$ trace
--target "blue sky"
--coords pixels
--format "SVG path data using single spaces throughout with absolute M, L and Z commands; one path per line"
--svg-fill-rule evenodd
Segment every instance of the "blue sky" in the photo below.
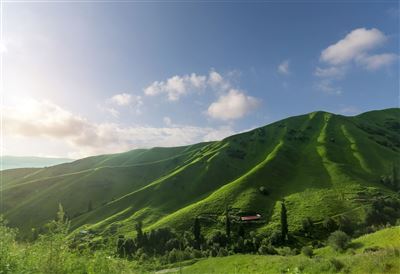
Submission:
M 3 56 L 4 98 L 3 112 L 5 124 L 3 154 L 13 155 L 67 156 L 76 158 L 101 153 L 110 153 L 141 147 L 180 145 L 221 138 L 290 116 L 320 110 L 352 115 L 365 111 L 399 106 L 399 7 L 397 2 L 363 4 L 269 3 L 128 3 L 15 3 L 9 2 L 4 4 L 2 24 L 4 32 L 0 50 Z

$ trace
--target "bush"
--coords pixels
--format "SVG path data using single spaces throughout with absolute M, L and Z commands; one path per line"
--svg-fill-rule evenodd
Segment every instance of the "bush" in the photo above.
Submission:
M 275 248 L 271 245 L 268 245 L 262 244 L 258 250 L 259 254 L 264 255 L 274 255 L 278 254 L 278 253 Z
M 341 231 L 335 231 L 330 235 L 328 239 L 328 243 L 334 250 L 339 251 L 344 251 L 348 246 L 350 242 L 350 238 L 345 232 Z
M 301 250 L 302 254 L 306 256 L 311 258 L 314 254 L 313 253 L 313 248 L 309 246 L 304 246 Z
M 330 263 L 336 272 L 338 272 L 343 269 L 344 265 L 344 263 L 339 260 L 335 258 L 331 258 L 330 261 Z
M 345 216 L 341 216 L 338 221 L 339 230 L 344 232 L 350 235 L 354 232 L 354 229 L 355 225 L 352 220 Z
M 174 248 L 174 249 L 171 250 L 168 255 L 168 259 L 169 263 L 174 263 L 180 260 L 180 254 L 178 250 Z
M 292 249 L 289 247 L 286 246 L 282 248 L 279 251 L 279 255 L 286 256 L 292 256 L 296 255 L 298 250 L 294 249 Z
M 363 253 L 376 252 L 381 250 L 384 249 L 378 246 L 370 246 L 372 247 L 368 247 L 364 249 Z
M 311 219 L 312 218 L 307 217 L 306 219 L 302 220 L 302 229 L 305 234 L 305 236 L 310 237 L 313 232 L 314 228 L 314 225 Z
M 328 217 L 323 220 L 323 224 L 322 224 L 324 228 L 324 229 L 331 233 L 332 232 L 336 230 L 337 229 L 337 225 L 335 221 L 332 218 Z
M 269 195 L 269 191 L 263 186 L 262 185 L 259 189 L 260 193 L 261 193 L 266 196 Z
M 217 256 L 220 257 L 228 256 L 228 252 L 227 249 L 223 248 L 220 248 L 218 252 Z
M 277 246 L 281 244 L 282 242 L 281 232 L 277 230 L 273 231 L 269 237 L 269 243 L 274 246 Z

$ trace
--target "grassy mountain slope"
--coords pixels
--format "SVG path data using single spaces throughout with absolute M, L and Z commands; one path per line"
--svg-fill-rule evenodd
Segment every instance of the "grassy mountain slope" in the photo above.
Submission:
M 303 218 L 311 216 L 317 222 L 325 217 L 351 213 L 354 218 L 362 215 L 362 209 L 371 198 L 381 195 L 390 195 L 395 192 L 379 183 L 381 176 L 391 174 L 393 166 L 398 166 L 400 146 L 400 109 L 388 109 L 365 113 L 354 117 L 347 117 L 324 112 L 317 112 L 289 118 L 248 132 L 232 136 L 218 142 L 202 143 L 186 147 L 142 149 L 119 154 L 90 157 L 70 163 L 42 169 L 18 169 L 3 172 L 3 212 L 11 224 L 27 232 L 32 227 L 39 227 L 55 216 L 58 203 L 62 203 L 72 222 L 72 228 L 78 228 L 85 224 L 101 233 L 117 230 L 122 233 L 131 233 L 136 220 L 142 220 L 147 229 L 168 226 L 178 229 L 188 229 L 197 215 L 206 213 L 223 214 L 226 205 L 262 214 L 265 223 L 257 226 L 259 230 L 270 229 L 278 224 L 277 201 L 285 199 L 289 213 L 289 229 L 298 229 Z M 262 185 L 268 190 L 269 195 L 262 195 L 259 190 Z
M 40 157 L 29 157 L 9 156 L 3 156 L 2 159 L 2 169 L 4 170 L 8 169 L 25 168 L 30 168 L 41 167 L 52 166 L 68 162 L 72 162 L 73 160 L 72 159 L 62 158 Z

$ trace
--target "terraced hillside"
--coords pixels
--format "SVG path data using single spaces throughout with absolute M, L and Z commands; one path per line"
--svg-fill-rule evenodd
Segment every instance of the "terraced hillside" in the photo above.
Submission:
M 277 201 L 285 199 L 289 214 L 289 229 L 296 230 L 305 217 L 312 216 L 316 222 L 327 216 L 338 216 L 351 213 L 354 218 L 362 216 L 364 207 L 375 197 L 394 194 L 398 187 L 396 177 L 391 184 L 382 184 L 381 176 L 397 176 L 400 147 L 400 109 L 386 109 L 349 117 L 323 112 L 317 112 L 285 119 L 248 132 L 232 136 L 217 142 L 202 143 L 186 147 L 139 149 L 120 154 L 96 156 L 48 168 L 32 169 L 19 169 L 3 171 L 2 213 L 12 226 L 19 227 L 23 233 L 28 233 L 32 227 L 39 227 L 54 218 L 60 202 L 72 221 L 72 228 L 89 227 L 101 234 L 132 233 L 135 221 L 142 220 L 146 229 L 169 226 L 179 230 L 191 227 L 194 217 L 204 213 L 223 214 L 227 206 L 237 208 L 244 212 L 256 212 L 262 214 L 262 222 L 256 225 L 259 230 L 270 229 L 278 224 Z M 264 187 L 264 193 L 260 193 L 260 187 Z

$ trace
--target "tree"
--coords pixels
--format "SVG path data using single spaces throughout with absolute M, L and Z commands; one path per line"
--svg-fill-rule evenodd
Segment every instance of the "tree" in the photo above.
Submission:
M 231 224 L 230 219 L 228 213 L 226 215 L 226 235 L 228 239 L 229 242 L 231 235 Z
M 238 236 L 244 238 L 245 234 L 245 232 L 243 224 L 240 224 L 238 232 Z
M 287 213 L 287 210 L 284 201 L 282 201 L 281 204 L 281 235 L 282 241 L 285 241 L 287 239 L 288 231 Z
M 351 235 L 354 231 L 354 225 L 353 221 L 349 218 L 345 216 L 340 216 L 338 220 L 338 224 L 339 230 Z
M 341 251 L 345 250 L 348 246 L 350 242 L 350 237 L 344 232 L 339 230 L 334 232 L 329 236 L 328 241 L 328 243 L 333 249 L 337 251 Z
M 311 219 L 311 218 L 308 217 L 302 221 L 302 228 L 306 236 L 310 237 L 313 231 L 314 225 Z
M 193 229 L 193 233 L 195 241 L 195 248 L 198 249 L 200 248 L 201 230 L 200 222 L 198 217 L 196 217 L 194 223 Z
M 328 232 L 332 232 L 336 230 L 337 229 L 337 225 L 335 221 L 331 218 L 330 217 L 326 217 L 323 221 L 322 226 L 323 224 L 323 226 Z
M 144 235 L 142 229 L 142 223 L 140 220 L 137 224 L 136 222 L 135 228 L 136 232 L 136 242 L 137 240 L 138 247 L 143 247 L 144 243 Z

